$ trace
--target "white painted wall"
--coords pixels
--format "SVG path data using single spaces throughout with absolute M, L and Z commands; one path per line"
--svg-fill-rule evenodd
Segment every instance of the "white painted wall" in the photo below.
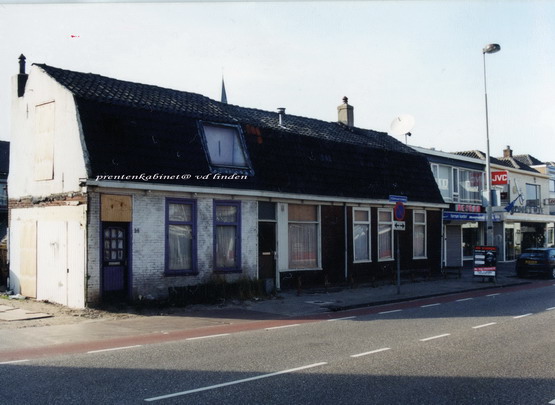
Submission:
M 22 230 L 25 224 L 36 222 L 36 298 L 40 300 L 46 300 L 77 308 L 85 307 L 85 272 L 86 254 L 85 250 L 86 242 L 86 205 L 75 206 L 44 207 L 13 209 L 11 214 L 10 241 L 10 255 L 11 259 L 10 272 L 10 284 L 16 293 L 20 293 L 20 282 L 22 257 L 25 253 L 20 249 Z
M 10 146 L 10 171 L 8 179 L 9 195 L 10 199 L 28 196 L 44 196 L 55 194 L 80 191 L 79 179 L 87 177 L 84 153 L 81 143 L 81 132 L 76 108 L 72 94 L 66 89 L 51 78 L 39 66 L 32 66 L 30 71 L 23 98 L 17 96 L 17 76 L 12 77 L 12 116 Z M 35 181 L 35 156 L 41 143 L 37 141 L 35 115 L 37 106 L 54 101 L 54 137 L 53 141 L 54 159 L 54 179 Z
M 509 170 L 508 172 L 511 202 L 518 196 L 517 185 L 523 195 L 525 201 L 526 197 L 526 184 L 535 184 L 541 186 L 541 201 L 544 212 L 545 215 L 549 214 L 550 207 L 543 205 L 544 200 L 549 198 L 549 179 L 547 175 L 541 174 L 528 173 L 520 171 L 518 172 Z M 520 207 L 520 202 L 517 201 L 516 205 Z M 494 170 L 503 170 L 497 168 Z

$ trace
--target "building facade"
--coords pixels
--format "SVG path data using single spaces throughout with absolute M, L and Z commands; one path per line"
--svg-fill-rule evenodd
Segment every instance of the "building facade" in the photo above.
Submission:
M 75 307 L 95 304 L 109 299 L 126 300 L 146 296 L 163 299 L 175 288 L 198 285 L 215 279 L 231 282 L 244 278 L 263 279 L 270 289 L 377 279 L 391 276 L 398 260 L 403 270 L 440 271 L 441 210 L 446 207 L 425 158 L 386 134 L 354 127 L 353 109 L 346 98 L 338 108 L 338 121 L 328 122 L 287 114 L 282 108 L 278 113 L 231 105 L 194 94 L 61 69 L 41 64 L 33 66 L 28 76 L 23 68 L 13 81 L 12 126 L 12 162 L 9 175 L 10 281 L 14 292 Z M 394 231 L 399 214 L 393 195 L 404 199 L 404 231 Z M 395 245 L 395 232 L 399 233 L 399 255 Z
M 414 147 L 414 149 L 425 155 L 430 163 L 430 167 L 444 200 L 449 206 L 443 211 L 442 218 L 443 223 L 442 232 L 443 237 L 442 252 L 442 263 L 445 268 L 462 268 L 465 261 L 472 261 L 474 247 L 485 244 L 485 226 L 486 222 L 484 194 L 485 186 L 485 163 L 479 159 L 425 148 Z M 500 221 L 499 215 L 495 215 L 493 220 Z
M 523 250 L 532 247 L 543 247 L 548 245 L 549 236 L 555 217 L 550 215 L 549 196 L 549 176 L 540 172 L 514 156 L 511 149 L 507 147 L 503 152 L 503 156 L 498 158 L 491 158 L 494 228 L 494 243 L 498 250 L 498 260 L 515 260 Z M 479 151 L 459 152 L 465 156 L 485 160 L 485 155 Z

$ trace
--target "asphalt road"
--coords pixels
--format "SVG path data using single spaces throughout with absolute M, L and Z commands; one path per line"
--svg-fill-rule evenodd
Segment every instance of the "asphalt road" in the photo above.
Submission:
M 426 300 L 420 305 L 389 307 L 387 311 L 365 310 L 336 313 L 337 319 L 308 323 L 287 323 L 267 329 L 215 335 L 170 342 L 124 347 L 0 364 L 0 404 L 270 404 L 544 404 L 555 403 L 555 284 L 546 287 L 477 297 Z

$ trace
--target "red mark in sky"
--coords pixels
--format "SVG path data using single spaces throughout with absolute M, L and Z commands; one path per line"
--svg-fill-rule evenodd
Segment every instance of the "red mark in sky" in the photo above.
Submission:
M 70 35 L 71 38 L 78 38 L 81 36 L 75 35 Z

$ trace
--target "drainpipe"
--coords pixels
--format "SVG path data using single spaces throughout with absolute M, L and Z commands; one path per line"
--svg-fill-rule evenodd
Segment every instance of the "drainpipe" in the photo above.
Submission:
M 347 205 L 348 204 L 344 203 L 344 272 L 345 280 L 348 280 L 348 226 L 347 209 Z

